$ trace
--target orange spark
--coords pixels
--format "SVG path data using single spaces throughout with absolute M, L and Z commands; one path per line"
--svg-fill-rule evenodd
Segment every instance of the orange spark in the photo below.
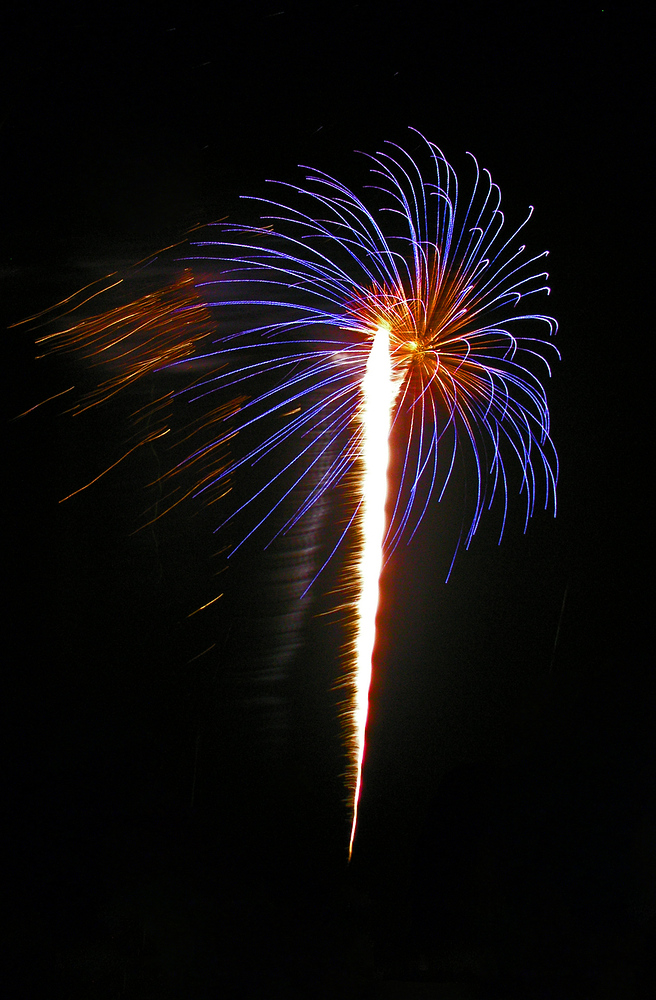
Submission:
M 74 416 L 108 399 L 140 379 L 169 365 L 194 356 L 197 344 L 214 330 L 210 312 L 197 296 L 194 279 L 188 270 L 180 279 L 158 291 L 148 294 L 133 302 L 81 320 L 66 328 L 39 338 L 36 344 L 47 344 L 47 353 L 76 353 L 79 358 L 88 362 L 87 367 L 110 368 L 113 374 L 103 379 L 74 404 L 70 411 Z M 101 291 L 108 291 L 113 285 Z

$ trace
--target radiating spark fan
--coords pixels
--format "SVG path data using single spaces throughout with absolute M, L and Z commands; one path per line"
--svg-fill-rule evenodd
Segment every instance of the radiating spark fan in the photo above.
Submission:
M 474 190 L 462 200 L 455 172 L 438 148 L 416 133 L 427 168 L 424 172 L 409 153 L 393 144 L 369 159 L 378 213 L 340 182 L 319 170 L 308 170 L 304 186 L 277 182 L 281 199 L 255 199 L 267 207 L 260 226 L 223 224 L 216 239 L 195 240 L 195 260 L 223 260 L 223 274 L 207 285 L 218 309 L 262 310 L 257 325 L 245 323 L 223 339 L 213 357 L 234 361 L 222 375 L 208 377 L 202 391 L 210 395 L 223 387 L 244 386 L 276 373 L 268 390 L 253 392 L 240 414 L 237 429 L 263 428 L 256 445 L 229 467 L 234 475 L 264 460 L 276 470 L 236 509 L 230 511 L 228 521 L 264 497 L 264 508 L 236 548 L 291 501 L 293 513 L 283 515 L 276 533 L 289 530 L 315 501 L 364 462 L 364 479 L 354 498 L 354 512 L 342 536 L 354 521 L 364 523 L 375 503 L 384 512 L 386 496 L 378 481 L 376 498 L 366 494 L 373 436 L 366 416 L 372 393 L 371 361 L 383 336 L 390 353 L 390 371 L 378 377 L 378 391 L 406 433 L 387 531 L 375 542 L 387 553 L 416 532 L 434 492 L 440 500 L 452 476 L 456 456 L 464 445 L 473 459 L 475 488 L 463 539 L 468 548 L 486 508 L 502 498 L 501 541 L 508 503 L 507 456 L 518 461 L 527 527 L 542 479 L 545 507 L 556 505 L 557 458 L 549 434 L 549 412 L 541 375 L 550 374 L 548 354 L 559 355 L 550 339 L 558 329 L 555 319 L 523 307 L 532 296 L 549 290 L 540 262 L 547 254 L 529 255 L 519 239 L 533 209 L 519 227 L 506 232 L 499 188 L 473 158 Z M 355 833 L 376 605 L 362 613 L 362 593 L 372 586 L 366 572 L 374 572 L 376 589 L 381 565 L 365 571 L 363 554 L 358 569 L 361 596 L 355 628 L 354 797 L 350 852 Z M 377 419 L 386 440 L 390 425 L 379 413 Z M 372 632 L 367 653 L 362 653 L 362 633 Z M 364 526 L 363 552 L 371 543 Z

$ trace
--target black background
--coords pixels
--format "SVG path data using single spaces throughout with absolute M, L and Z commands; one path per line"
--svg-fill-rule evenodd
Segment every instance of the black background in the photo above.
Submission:
M 430 515 L 412 546 L 399 552 L 386 571 L 360 828 L 353 863 L 346 867 L 348 827 L 337 697 L 339 621 L 316 616 L 285 682 L 277 733 L 242 685 L 267 585 L 253 553 L 229 573 L 226 598 L 200 620 L 186 616 L 212 592 L 210 511 L 131 537 L 144 509 L 137 461 L 61 506 L 57 501 L 120 454 L 121 412 L 96 412 L 74 421 L 54 402 L 17 421 L 11 418 L 65 386 L 72 371 L 51 360 L 34 362 L 33 337 L 22 327 L 7 329 L 6 417 L 10 498 L 7 657 L 10 807 L 14 989 L 33 997 L 36 982 L 69 997 L 202 997 L 249 994 L 406 996 L 412 988 L 437 996 L 647 996 L 654 923 L 653 762 L 646 584 L 641 568 L 647 502 L 641 434 L 646 412 L 639 380 L 645 326 L 636 319 L 647 194 L 647 30 L 628 5 L 554 3 L 343 5 L 211 5 L 21 8 L 4 27 L 2 277 L 5 326 L 37 312 L 84 284 L 177 240 L 193 225 L 246 211 L 238 196 L 262 193 L 265 178 L 297 179 L 296 163 L 315 165 L 356 186 L 364 175 L 353 150 L 375 151 L 386 138 L 408 145 L 408 124 L 436 142 L 464 176 L 469 149 L 490 169 L 513 219 L 535 204 L 529 246 L 550 249 L 551 300 L 563 357 L 550 386 L 553 432 L 561 460 L 558 518 L 538 512 L 525 537 L 515 522 L 499 549 L 493 525 L 483 528 L 443 585 L 459 517 L 448 501 Z M 315 610 L 330 608 L 329 579 Z

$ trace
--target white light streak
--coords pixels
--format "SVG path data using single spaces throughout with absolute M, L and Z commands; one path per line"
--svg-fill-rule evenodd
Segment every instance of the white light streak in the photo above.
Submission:
M 379 584 L 382 565 L 385 530 L 385 509 L 389 460 L 389 439 L 392 408 L 400 386 L 393 377 L 389 346 L 390 332 L 389 327 L 379 326 L 376 331 L 362 384 L 363 399 L 360 417 L 363 429 L 363 465 L 361 530 L 362 534 L 362 547 L 358 568 L 360 594 L 357 603 L 355 650 L 355 690 L 353 720 L 356 755 L 356 775 L 353 804 L 353 814 L 348 856 L 350 861 L 356 831 L 361 784 L 373 654 L 376 632 L 376 617 L 379 600 Z

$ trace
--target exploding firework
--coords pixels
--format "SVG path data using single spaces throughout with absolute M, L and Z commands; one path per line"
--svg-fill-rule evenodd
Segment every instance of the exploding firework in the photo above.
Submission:
M 352 818 L 349 857 L 353 848 L 358 813 L 380 573 L 384 561 L 401 541 L 413 538 L 432 498 L 441 499 L 451 479 L 457 455 L 474 476 L 458 545 L 469 546 L 484 513 L 499 499 L 501 541 L 509 498 L 508 460 L 519 470 L 526 526 L 540 494 L 555 513 L 557 460 L 549 434 L 549 412 L 542 380 L 557 352 L 552 342 L 557 321 L 524 307 L 537 294 L 550 292 L 540 263 L 547 254 L 529 255 L 520 237 L 533 209 L 517 228 L 506 228 L 499 188 L 471 156 L 473 184 L 463 199 L 455 172 L 438 148 L 416 133 L 419 160 L 394 143 L 369 159 L 371 207 L 334 177 L 308 168 L 303 186 L 277 182 L 279 198 L 253 199 L 267 206 L 259 226 L 218 223 L 184 255 L 186 269 L 214 273 L 210 280 L 186 275 L 160 292 L 69 326 L 43 339 L 47 351 L 74 351 L 102 374 L 70 409 L 76 414 L 161 371 L 191 372 L 187 385 L 165 394 L 137 415 L 136 448 L 168 433 L 173 399 L 200 407 L 201 417 L 185 431 L 162 482 L 173 483 L 166 503 L 158 506 L 155 517 L 184 498 L 208 503 L 230 492 L 232 483 L 248 481 L 247 494 L 224 507 L 217 530 L 230 522 L 237 539 L 232 556 L 258 531 L 268 543 L 294 529 L 340 483 L 352 509 L 303 587 L 303 597 L 343 539 L 353 537 L 358 550 L 349 570 L 353 628 L 348 650 L 348 736 L 351 746 Z M 390 434 L 400 445 L 390 489 Z M 243 443 L 237 455 L 226 450 L 238 435 Z M 185 472 L 185 489 L 175 485 Z
M 558 327 L 554 318 L 523 308 L 533 295 L 550 292 L 540 264 L 547 252 L 531 257 L 519 239 L 533 209 L 517 229 L 506 230 L 499 188 L 472 157 L 474 184 L 463 200 L 455 173 L 438 147 L 418 135 L 427 171 L 395 143 L 370 157 L 372 201 L 380 201 L 376 213 L 339 181 L 321 171 L 309 170 L 304 186 L 276 182 L 284 198 L 255 199 L 268 207 L 261 226 L 222 225 L 218 239 L 197 240 L 195 260 L 223 259 L 221 278 L 206 285 L 217 292 L 210 306 L 263 310 L 259 322 L 225 337 L 213 357 L 229 361 L 248 353 L 248 361 L 229 364 L 225 373 L 208 379 L 201 391 L 210 395 L 222 387 L 245 386 L 275 372 L 274 384 L 264 392 L 255 391 L 239 415 L 240 430 L 279 422 L 273 431 L 265 430 L 255 447 L 229 467 L 232 474 L 280 454 L 279 469 L 227 518 L 232 519 L 265 495 L 264 513 L 248 528 L 239 545 L 292 501 L 292 511 L 272 533 L 287 532 L 323 494 L 361 466 L 363 471 L 342 539 L 353 524 L 362 532 L 353 658 L 353 802 L 352 849 L 360 787 L 381 558 L 416 532 L 433 494 L 440 500 L 451 478 L 457 453 L 469 450 L 475 477 L 473 499 L 460 540 L 468 547 L 484 513 L 499 495 L 502 509 L 499 541 L 504 533 L 509 491 L 506 460 L 515 460 L 520 472 L 527 527 L 539 492 L 555 512 L 557 459 L 549 434 L 549 410 L 541 377 L 550 374 L 549 358 L 559 356 L 551 340 Z M 380 467 L 380 435 L 386 443 L 391 423 L 403 426 L 405 443 L 386 530 L 380 529 L 385 510 L 387 461 Z

